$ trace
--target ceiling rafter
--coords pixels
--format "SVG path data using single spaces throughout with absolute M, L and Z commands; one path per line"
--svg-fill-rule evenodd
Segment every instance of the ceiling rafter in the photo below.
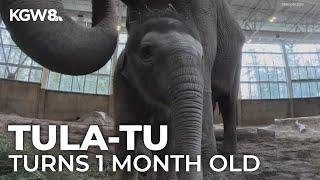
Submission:
M 300 4 L 289 4 L 294 1 L 288 0 L 226 0 L 231 6 L 231 10 L 232 12 L 243 29 L 252 31 L 254 35 L 259 35 L 259 31 L 291 32 L 293 33 L 300 32 L 304 33 L 307 40 L 309 36 L 311 38 L 313 33 L 320 33 L 320 0 L 302 0 L 296 1 Z M 63 0 L 65 6 L 71 13 L 73 15 L 77 16 L 76 13 L 83 13 L 89 22 L 91 19 L 91 0 Z M 118 0 L 117 1 L 118 17 L 119 25 L 124 27 L 126 16 L 126 7 Z M 269 22 L 269 19 L 273 16 L 277 18 L 274 22 Z

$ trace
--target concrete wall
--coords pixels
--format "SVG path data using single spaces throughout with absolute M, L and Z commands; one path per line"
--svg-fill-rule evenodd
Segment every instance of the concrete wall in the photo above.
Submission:
M 110 96 L 83 94 L 58 92 L 41 89 L 39 84 L 28 83 L 6 80 L 0 80 L 0 112 L 11 113 L 15 113 L 23 116 L 37 118 L 41 118 L 59 120 L 65 120 L 74 119 L 92 111 L 99 111 L 108 112 L 112 112 L 110 104 L 111 100 Z M 275 118 L 279 118 L 298 117 L 318 115 L 320 114 L 320 98 L 310 98 L 306 99 L 298 99 L 290 100 L 286 99 L 280 100 L 239 100 L 238 105 L 238 114 L 239 120 L 238 124 L 243 126 L 254 125 L 264 125 L 271 124 Z M 222 123 L 218 106 L 215 112 L 215 123 Z
M 310 98 L 308 99 L 294 99 L 293 102 L 293 109 L 294 117 L 303 117 L 311 115 L 320 115 L 320 98 Z
M 37 117 L 37 113 L 38 101 L 40 90 L 40 85 L 34 84 L 21 83 L 16 81 L 2 80 L 0 80 L 0 111 L 2 112 L 15 113 L 25 116 L 30 117 Z
M 274 119 L 278 118 L 301 117 L 320 115 L 320 98 L 302 98 L 290 100 L 286 99 L 270 100 L 241 100 L 240 105 L 240 110 L 239 115 L 241 118 L 239 124 L 242 125 L 261 125 L 272 124 Z
M 240 120 L 239 124 L 242 125 L 259 125 L 272 124 L 274 119 L 279 118 L 283 118 L 290 117 L 290 105 L 288 100 L 284 100 L 242 100 L 240 103 Z
M 0 112 L 11 113 L 15 113 L 22 116 L 35 118 L 39 118 L 59 120 L 71 120 L 93 111 L 99 111 L 108 112 L 109 106 L 109 96 L 97 95 L 74 93 L 69 93 L 44 90 L 40 88 L 40 84 L 32 83 L 27 83 L 15 81 L 5 80 L 0 80 Z

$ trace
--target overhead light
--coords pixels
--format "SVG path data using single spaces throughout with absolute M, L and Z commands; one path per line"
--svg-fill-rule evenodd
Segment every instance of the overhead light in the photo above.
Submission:
M 269 22 L 271 22 L 271 23 L 275 22 L 276 19 L 277 21 L 277 17 L 273 16 L 269 18 Z
M 117 27 L 117 31 L 121 31 L 121 26 L 119 24 Z

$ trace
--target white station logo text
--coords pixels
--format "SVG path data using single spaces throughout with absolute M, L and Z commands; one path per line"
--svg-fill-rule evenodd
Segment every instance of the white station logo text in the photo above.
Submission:
M 24 22 L 33 21 L 33 22 L 38 21 L 42 21 L 40 22 L 46 21 L 55 22 L 59 22 L 63 21 L 63 18 L 59 16 L 57 10 L 53 9 L 45 9 L 43 10 L 39 9 L 33 10 L 35 9 L 14 9 L 16 10 L 10 9 L 10 22 L 16 21 L 20 22 Z

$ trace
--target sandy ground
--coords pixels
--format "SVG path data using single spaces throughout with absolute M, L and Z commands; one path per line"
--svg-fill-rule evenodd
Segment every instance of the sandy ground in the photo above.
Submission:
M 242 167 L 242 163 L 241 156 L 248 154 L 256 155 L 260 159 L 261 163 L 260 169 L 253 173 L 248 174 L 242 173 L 224 173 L 221 175 L 221 179 L 243 180 L 250 179 L 269 179 L 284 180 L 301 179 L 320 180 L 320 116 L 315 116 L 313 117 L 299 118 L 283 119 L 275 120 L 274 124 L 266 127 L 256 127 L 238 128 L 238 152 L 237 157 L 238 159 L 236 167 Z M 297 123 L 301 124 L 304 128 L 302 134 L 296 124 Z M 259 131 L 256 129 L 262 129 L 267 131 Z
M 284 180 L 301 179 L 305 180 L 308 179 L 312 180 L 316 179 L 320 179 L 320 140 L 317 138 L 311 138 L 303 140 L 299 140 L 278 138 L 266 138 L 252 137 L 254 138 L 243 139 L 238 142 L 238 154 L 236 155 L 238 159 L 236 167 L 242 167 L 242 163 L 241 156 L 247 154 L 252 154 L 258 156 L 261 162 L 261 165 L 258 171 L 249 174 L 241 173 L 221 173 L 221 179 L 243 180 L 260 179 L 269 179 Z

